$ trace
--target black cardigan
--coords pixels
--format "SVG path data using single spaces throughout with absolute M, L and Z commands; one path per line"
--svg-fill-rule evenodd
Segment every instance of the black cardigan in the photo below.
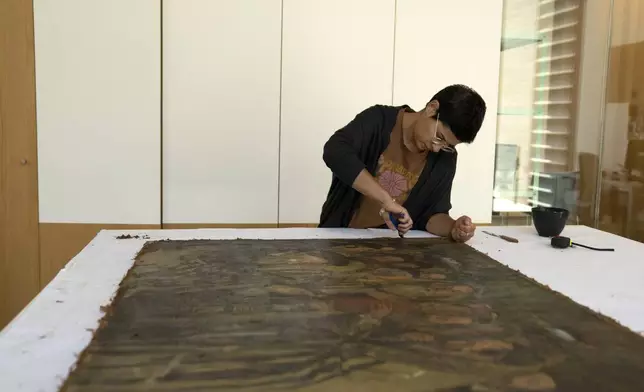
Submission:
M 378 160 L 390 142 L 390 136 L 396 122 L 399 111 L 409 106 L 396 107 L 377 105 L 367 109 L 359 114 L 347 125 L 333 134 L 324 146 L 323 160 L 333 173 L 332 183 L 321 213 L 319 227 L 348 227 L 362 195 L 351 186 L 361 171 L 366 168 L 372 175 L 376 174 Z M 450 193 L 456 168 L 457 154 L 442 151 L 438 153 L 429 152 L 425 167 L 403 206 L 407 209 L 414 222 L 414 230 L 425 230 L 430 217 L 438 213 L 448 213 L 451 208 Z

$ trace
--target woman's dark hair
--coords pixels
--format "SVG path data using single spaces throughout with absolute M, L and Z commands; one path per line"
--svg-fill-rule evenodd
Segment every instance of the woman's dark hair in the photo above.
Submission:
M 486 111 L 486 104 L 482 97 L 475 91 L 469 87 L 462 85 L 451 85 L 441 90 L 433 96 L 431 100 L 435 100 L 439 102 L 439 107 L 438 112 L 440 121 L 447 125 L 458 140 L 464 143 L 472 143 L 481 127 Z

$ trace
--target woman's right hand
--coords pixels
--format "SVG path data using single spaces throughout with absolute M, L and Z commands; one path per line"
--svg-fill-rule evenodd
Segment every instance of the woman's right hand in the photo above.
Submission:
M 388 228 L 394 231 L 398 231 L 399 233 L 404 234 L 411 230 L 413 226 L 413 222 L 407 210 L 399 204 L 395 202 L 392 198 L 391 200 L 383 204 L 380 212 L 383 219 Z M 389 216 L 389 213 L 398 217 L 398 226 L 396 229 Z
M 395 231 L 396 229 L 389 217 L 389 213 L 396 215 L 399 223 L 397 229 L 400 234 L 404 234 L 411 230 L 413 223 L 407 210 L 399 204 L 390 196 L 388 192 L 383 189 L 375 178 L 364 168 L 357 177 L 352 185 L 352 187 L 363 195 L 377 201 L 381 204 L 380 216 L 391 230 Z

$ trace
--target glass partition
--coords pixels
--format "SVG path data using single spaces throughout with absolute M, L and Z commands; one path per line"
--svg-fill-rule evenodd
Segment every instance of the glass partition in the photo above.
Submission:
M 493 224 L 530 224 L 530 211 L 533 206 L 554 206 L 570 209 L 572 219 L 576 218 L 578 176 L 576 165 L 575 142 L 576 137 L 582 36 L 584 0 L 506 0 L 504 4 L 497 137 L 493 211 Z
M 613 0 L 609 56 L 603 120 L 603 132 L 601 153 L 599 161 L 600 175 L 596 222 L 597 228 L 639 241 L 644 243 L 644 1 Z
M 534 206 L 549 206 L 565 208 L 570 211 L 570 223 L 587 225 L 644 243 L 644 70 L 644 2 L 625 0 L 590 1 L 586 0 L 505 0 L 504 5 L 495 177 L 494 182 L 493 224 L 531 224 L 529 210 Z

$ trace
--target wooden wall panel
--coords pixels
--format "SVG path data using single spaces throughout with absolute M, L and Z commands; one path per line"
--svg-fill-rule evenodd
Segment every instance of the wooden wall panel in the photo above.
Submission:
M 20 0 L 2 0 L 0 4 L 0 329 L 16 315 L 39 291 L 38 229 L 38 203 L 35 95 L 32 2 Z
M 282 106 L 281 125 L 279 223 L 287 224 L 316 223 L 331 182 L 332 174 L 322 160 L 323 145 L 334 132 L 348 123 L 361 111 L 375 104 L 391 104 L 392 90 L 395 0 L 284 0 Z
M 281 0 L 164 0 L 163 54 L 164 58 L 163 117 L 163 174 L 164 224 L 258 224 L 277 224 L 281 18 Z
M 611 0 L 613 9 L 612 12 L 611 37 L 611 45 L 616 46 L 635 43 L 644 41 L 644 29 L 641 24 L 644 20 L 644 2 L 640 1 L 626 0 Z
M 161 81 L 161 20 L 159 0 L 35 0 L 34 4 L 38 121 L 39 184 L 40 196 L 40 221 L 50 223 L 160 224 L 161 99 L 160 95 Z
M 394 105 L 407 104 L 418 110 L 422 108 L 436 92 L 450 84 L 465 84 L 477 90 L 486 101 L 487 111 L 483 126 L 473 144 L 459 146 L 458 168 L 452 191 L 453 216 L 467 214 L 477 223 L 491 223 L 495 152 L 502 16 L 503 0 L 454 0 L 450 1 L 434 0 L 397 0 L 394 90 Z
M 642 41 L 614 46 L 611 47 L 610 52 L 607 85 L 607 94 L 606 101 L 610 103 L 632 103 L 640 107 L 644 107 L 644 72 L 641 71 L 644 69 L 644 36 Z
M 135 225 L 101 224 L 82 224 L 40 223 L 40 276 L 41 286 L 44 288 L 69 261 L 74 257 L 102 230 L 111 230 L 160 229 L 160 225 Z

